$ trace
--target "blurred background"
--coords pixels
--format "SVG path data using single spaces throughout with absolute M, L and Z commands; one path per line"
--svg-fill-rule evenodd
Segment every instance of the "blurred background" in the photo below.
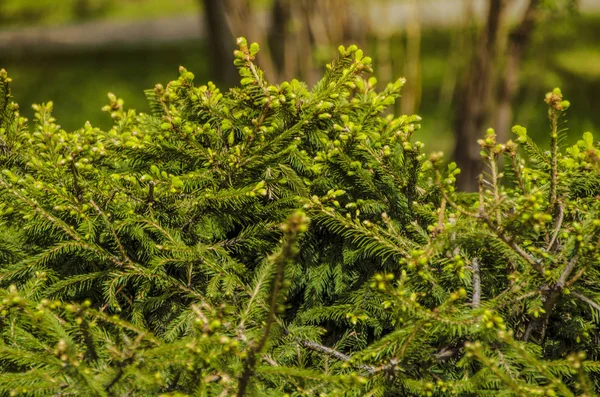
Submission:
M 395 112 L 422 115 L 422 128 L 415 138 L 426 143 L 428 151 L 442 150 L 459 162 L 465 176 L 459 181 L 463 188 L 472 188 L 473 175 L 479 172 L 477 139 L 491 125 L 505 139 L 510 136 L 510 125 L 519 124 L 527 126 L 533 136 L 543 139 L 549 131 L 543 99 L 544 93 L 558 85 L 572 104 L 569 114 L 569 140 L 573 141 L 585 131 L 596 131 L 600 124 L 600 0 L 116 0 L 0 0 L 0 68 L 6 68 L 14 80 L 13 93 L 27 117 L 31 117 L 30 104 L 53 100 L 58 121 L 65 129 L 77 129 L 87 120 L 100 127 L 108 127 L 112 122 L 100 111 L 109 90 L 125 99 L 126 106 L 142 111 L 149 111 L 142 90 L 175 78 L 180 64 L 196 74 L 196 82 L 214 81 L 224 88 L 236 84 L 238 78 L 232 63 L 236 37 L 242 35 L 261 44 L 258 62 L 272 83 L 295 77 L 314 83 L 323 72 L 325 64 L 335 56 L 339 44 L 358 43 L 374 60 L 375 72 L 381 86 L 404 75 L 408 81 L 401 101 L 396 104 Z

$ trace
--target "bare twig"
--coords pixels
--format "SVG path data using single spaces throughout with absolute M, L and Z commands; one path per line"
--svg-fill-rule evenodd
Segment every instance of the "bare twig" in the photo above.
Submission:
M 444 197 L 441 202 L 440 208 L 438 216 L 438 221 L 437 226 L 435 230 L 435 234 L 437 234 L 443 231 L 444 229 L 444 220 L 446 205 L 446 200 Z
M 481 298 L 481 288 L 480 267 L 479 258 L 473 258 L 472 261 L 473 279 L 472 284 L 473 282 L 473 288 L 472 305 L 474 309 L 480 306 Z
M 273 358 L 268 355 L 264 355 L 263 358 L 268 364 L 274 367 L 278 367 L 279 365 Z
M 555 288 L 560 290 L 564 287 L 566 283 L 568 278 L 572 272 L 579 258 L 579 255 L 574 255 L 568 263 L 567 265 L 561 274 Z
M 497 223 L 500 225 L 501 221 L 500 198 L 498 186 L 498 176 L 497 155 L 492 153 L 489 159 L 490 163 L 491 175 L 492 181 L 491 181 L 493 192 L 494 198 L 494 202 L 496 209 L 495 214 Z
M 587 269 L 588 268 L 584 266 L 567 282 L 565 286 L 568 288 L 572 286 L 585 272 Z
M 560 203 L 558 206 L 558 217 L 555 223 L 555 227 L 552 238 L 548 245 L 547 246 L 547 251 L 551 250 L 553 247 L 561 228 L 564 216 L 564 211 L 563 207 Z
M 298 340 L 298 343 L 302 346 L 310 350 L 326 354 L 344 362 L 350 362 L 352 359 L 352 357 L 333 349 L 319 344 L 314 342 L 303 340 Z M 363 364 L 357 364 L 356 367 L 365 371 L 371 374 L 375 373 L 376 368 L 372 366 Z
M 600 305 L 589 298 L 577 292 L 573 291 L 572 290 L 571 295 L 572 295 L 579 299 L 588 304 L 598 311 L 600 312 Z
M 349 363 L 371 375 L 386 371 L 394 371 L 398 369 L 398 359 L 394 358 L 390 360 L 387 364 L 377 367 L 371 365 L 365 364 L 352 363 L 353 359 L 352 357 L 329 347 L 311 341 L 296 339 L 296 341 L 299 345 L 315 352 L 322 353 L 330 356 L 344 362 Z M 438 361 L 442 361 L 453 356 L 464 347 L 464 344 L 454 347 L 446 346 L 437 353 L 433 355 L 433 358 Z M 289 334 L 289 331 L 285 330 L 285 332 Z

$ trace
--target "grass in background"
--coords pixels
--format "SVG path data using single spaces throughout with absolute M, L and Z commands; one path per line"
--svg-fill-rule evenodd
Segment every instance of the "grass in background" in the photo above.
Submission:
M 128 21 L 148 19 L 161 18 L 186 14 L 188 15 L 200 12 L 200 0 L 121 0 L 118 4 L 110 8 L 107 13 L 101 19 L 123 20 Z
M 0 28 L 17 28 L 31 26 L 53 26 L 93 20 L 104 20 L 127 21 L 162 18 L 181 15 L 198 14 L 200 10 L 200 0 L 195 0 L 2 0 L 0 4 Z
M 126 107 L 144 111 L 148 110 L 143 90 L 176 78 L 178 66 L 183 65 L 196 74 L 196 82 L 200 84 L 210 80 L 206 49 L 201 41 L 168 44 L 131 47 L 110 47 L 80 52 L 48 55 L 21 54 L 10 57 L 5 53 L 0 67 L 6 67 L 14 80 L 13 86 L 15 97 L 27 117 L 32 117 L 31 104 L 51 100 L 55 102 L 55 114 L 62 126 L 70 130 L 81 127 L 86 120 L 100 127 L 107 127 L 111 123 L 99 109 L 106 103 L 106 93 L 110 91 L 125 99 Z M 572 104 L 569 114 L 572 141 L 583 132 L 600 127 L 600 51 L 597 44 L 600 40 L 600 15 L 573 18 L 560 23 L 541 27 L 536 42 L 523 67 L 522 86 L 515 105 L 515 123 L 527 126 L 534 137 L 545 136 L 549 130 L 542 99 L 545 92 L 559 85 Z M 428 150 L 441 150 L 450 153 L 454 145 L 453 126 L 455 115 L 451 107 L 440 107 L 439 102 L 440 87 L 447 76 L 450 42 L 454 36 L 449 30 L 428 30 L 423 33 L 422 48 L 422 99 L 419 114 L 423 117 L 422 128 L 414 138 L 427 144 Z M 393 56 L 398 58 L 400 41 L 396 39 Z M 397 78 L 403 74 L 397 64 L 393 74 Z M 376 54 L 376 52 L 365 48 L 366 52 Z M 398 65 L 402 59 L 393 59 Z
M 199 82 L 207 80 L 208 74 L 203 45 L 198 41 L 157 46 L 109 48 L 87 52 L 70 53 L 57 55 L 41 54 L 35 56 L 26 54 L 18 58 L 10 59 L 2 64 L 13 78 L 13 93 L 16 101 L 21 105 L 22 113 L 30 119 L 33 114 L 31 104 L 52 100 L 55 105 L 54 113 L 62 127 L 69 130 L 81 127 L 85 121 L 89 121 L 94 125 L 105 128 L 112 124 L 107 115 L 101 112 L 101 108 L 107 101 L 106 94 L 111 91 L 125 100 L 126 107 L 144 111 L 149 110 L 143 91 L 159 82 L 167 82 L 178 77 L 178 65 L 185 65 L 196 74 Z

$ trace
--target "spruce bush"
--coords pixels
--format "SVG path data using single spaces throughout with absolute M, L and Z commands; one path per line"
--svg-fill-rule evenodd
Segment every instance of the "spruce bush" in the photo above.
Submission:
M 600 274 L 600 146 L 587 131 L 575 146 L 564 148 L 564 114 L 569 105 L 558 88 L 546 96 L 550 126 L 550 150 L 538 148 L 522 126 L 514 126 L 515 139 L 502 144 L 491 129 L 479 143 L 487 172 L 480 176 L 478 195 L 454 190 L 456 164 L 443 165 L 441 154 L 425 155 L 422 144 L 411 140 L 421 118 L 387 114 L 405 82 L 401 79 L 377 91 L 370 58 L 355 46 L 343 47 L 314 89 L 297 80 L 274 85 L 266 81 L 254 59 L 260 47 L 239 39 L 234 61 L 241 75 L 240 86 L 224 93 L 211 83 L 195 87 L 193 74 L 182 67 L 179 79 L 147 91 L 151 114 L 126 110 L 123 101 L 111 93 L 104 109 L 115 123 L 107 132 L 88 124 L 75 132 L 64 131 L 52 116 L 52 102 L 34 106 L 35 118 L 30 125 L 11 100 L 8 73 L 0 71 L 0 296 L 0 395 L 34 396 L 479 396 L 488 395 L 593 396 L 600 387 Z

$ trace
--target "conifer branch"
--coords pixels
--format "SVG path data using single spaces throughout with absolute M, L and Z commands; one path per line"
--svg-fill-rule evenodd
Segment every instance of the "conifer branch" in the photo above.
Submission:
M 511 238 L 504 234 L 494 222 L 492 222 L 488 215 L 484 213 L 482 218 L 494 232 L 498 238 L 511 248 L 523 259 L 528 263 L 543 277 L 545 277 L 545 270 L 542 264 L 542 260 L 539 259 L 528 253 L 514 241 L 514 238 Z
M 0 177 L 0 185 L 7 189 L 9 192 L 22 202 L 30 206 L 36 212 L 42 216 L 47 219 L 63 231 L 72 238 L 77 241 L 81 240 L 80 236 L 75 233 L 70 226 L 60 219 L 53 216 L 46 211 L 36 202 L 30 199 L 15 189 L 5 181 L 4 177 Z
M 576 281 L 584 275 L 587 269 L 587 267 L 583 267 L 566 283 L 565 287 L 569 288 L 576 283 Z
M 516 152 L 510 151 L 509 156 L 511 163 L 512 168 L 519 187 L 522 191 L 524 194 L 528 192 L 527 191 L 517 160 L 517 156 Z
M 287 263 L 292 260 L 296 255 L 294 247 L 298 233 L 306 231 L 307 218 L 301 213 L 295 213 L 282 228 L 285 236 L 283 246 L 280 254 L 274 259 L 275 265 L 275 274 L 271 290 L 267 315 L 261 337 L 257 343 L 252 343 L 245 361 L 243 372 L 239 380 L 237 397 L 243 397 L 244 396 L 254 373 L 256 362 L 256 358 L 262 351 L 268 342 L 272 326 L 275 321 L 279 303 L 281 292 L 284 287 L 285 268 Z
M 483 206 L 481 185 L 480 181 L 480 198 L 479 213 L 473 213 L 465 210 L 454 202 L 447 194 L 441 182 L 441 175 L 438 169 L 436 170 L 438 187 L 444 199 L 455 209 L 464 215 L 474 219 L 481 219 L 485 222 L 501 241 L 511 248 L 523 259 L 528 263 L 543 277 L 545 277 L 545 271 L 542 264 L 542 261 L 536 258 L 532 255 L 528 253 L 515 242 L 514 239 L 507 236 L 500 230 L 499 225 L 493 222 L 485 211 L 482 211 Z
M 107 206 L 114 198 L 119 191 L 118 189 L 113 189 L 111 193 L 106 199 L 102 205 L 103 208 L 106 208 Z
M 579 259 L 579 255 L 575 254 L 567 264 L 563 270 L 556 284 L 548 289 L 547 285 L 543 287 L 542 292 L 546 291 L 546 299 L 544 303 L 544 307 L 545 315 L 532 320 L 527 327 L 524 340 L 527 341 L 533 331 L 538 325 L 540 321 L 543 321 L 542 336 L 543 341 L 545 338 L 545 333 L 550 316 L 556 305 L 560 295 L 568 279 Z
M 106 226 L 111 233 L 116 244 L 121 254 L 122 261 L 128 263 L 132 263 L 131 259 L 128 256 L 123 245 L 120 240 L 117 234 L 108 218 L 104 212 L 99 207 L 94 200 L 90 200 L 90 203 L 102 218 Z

